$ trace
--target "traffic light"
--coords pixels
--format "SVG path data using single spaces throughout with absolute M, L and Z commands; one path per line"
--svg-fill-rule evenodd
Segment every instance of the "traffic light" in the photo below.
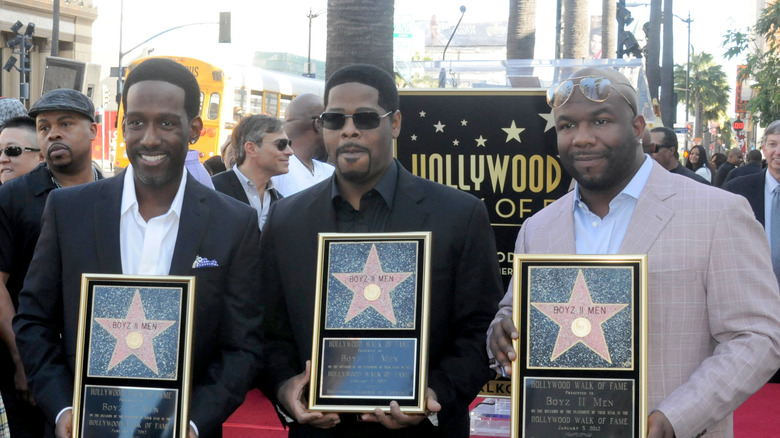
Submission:
M 231 43 L 231 12 L 220 12 L 219 23 L 219 43 Z
M 686 127 L 688 135 L 692 135 L 693 129 L 693 123 L 689 122 L 687 122 Z

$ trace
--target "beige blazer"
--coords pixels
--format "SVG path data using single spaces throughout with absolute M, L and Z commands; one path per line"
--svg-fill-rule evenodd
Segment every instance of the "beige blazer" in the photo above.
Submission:
M 678 438 L 697 437 L 733 437 L 732 412 L 765 383 L 780 366 L 780 293 L 772 270 L 770 252 L 766 234 L 744 198 L 672 173 L 654 162 L 651 174 L 639 198 L 619 252 L 623 254 L 648 254 L 649 376 L 649 411 L 661 410 L 671 422 Z M 575 253 L 572 191 L 526 221 L 518 234 L 514 253 Z M 496 320 L 512 312 L 512 283 L 500 304 Z

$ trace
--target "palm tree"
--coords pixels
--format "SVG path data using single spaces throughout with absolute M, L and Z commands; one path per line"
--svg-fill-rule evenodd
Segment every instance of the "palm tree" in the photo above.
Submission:
M 394 0 L 329 0 L 327 10 L 326 78 L 340 68 L 350 64 L 363 63 L 375 65 L 393 74 L 393 36 L 394 14 Z
M 658 99 L 659 95 L 659 88 L 661 80 L 660 59 L 661 12 L 662 6 L 661 0 L 651 0 L 650 7 L 650 17 L 649 28 L 647 32 L 646 53 L 646 61 L 647 79 L 651 99 Z
M 589 25 L 588 20 L 588 0 L 563 0 L 563 47 L 561 55 L 562 59 L 582 59 L 587 58 L 588 54 L 589 33 L 588 29 Z
M 699 54 L 691 52 L 691 57 L 689 91 L 691 100 L 694 104 L 695 123 L 694 128 L 694 137 L 702 137 L 705 122 L 712 120 L 724 121 L 729 99 L 730 87 L 728 83 L 726 74 L 721 65 L 714 63 L 712 55 L 704 52 Z M 687 66 L 677 64 L 675 68 L 674 76 L 675 88 L 685 89 Z M 678 101 L 685 97 L 683 93 L 678 94 Z
M 661 97 L 660 101 L 662 118 L 663 125 L 669 127 L 673 126 L 675 122 L 675 111 L 674 84 L 673 35 L 673 0 L 664 0 L 662 19 L 663 23 L 663 54 L 661 70 Z
M 616 7 L 617 3 L 613 0 L 602 0 L 602 58 L 616 59 L 617 35 Z
M 535 44 L 536 0 L 510 0 L 509 5 L 508 31 L 507 34 L 507 59 L 533 59 Z

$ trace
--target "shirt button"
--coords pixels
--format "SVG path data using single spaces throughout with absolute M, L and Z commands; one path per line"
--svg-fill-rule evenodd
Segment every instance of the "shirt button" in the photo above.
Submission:
M 594 228 L 598 226 L 598 223 L 594 221 L 592 224 L 592 225 Z

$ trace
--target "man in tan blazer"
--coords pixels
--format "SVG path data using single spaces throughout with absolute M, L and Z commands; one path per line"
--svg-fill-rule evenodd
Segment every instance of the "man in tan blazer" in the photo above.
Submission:
M 646 122 L 637 112 L 635 92 L 623 75 L 612 69 L 586 68 L 574 73 L 569 83 L 555 84 L 548 95 L 555 116 L 561 162 L 577 181 L 576 188 L 526 221 L 518 235 L 514 253 L 591 254 L 595 253 L 648 254 L 649 377 L 648 438 L 733 437 L 732 412 L 767 381 L 780 364 L 780 293 L 772 271 L 769 246 L 761 228 L 744 199 L 667 171 L 644 154 L 638 141 Z M 520 335 L 512 323 L 512 284 L 488 332 L 488 353 L 507 373 L 517 355 L 510 343 Z

